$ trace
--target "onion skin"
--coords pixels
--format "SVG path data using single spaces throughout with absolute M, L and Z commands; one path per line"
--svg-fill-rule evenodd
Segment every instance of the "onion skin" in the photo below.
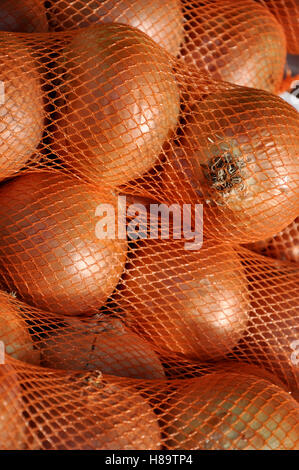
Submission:
M 145 450 L 161 448 L 161 438 L 160 431 L 156 416 L 148 404 L 136 391 L 133 387 L 122 383 L 116 384 L 106 377 L 103 381 L 100 377 L 98 383 L 92 383 L 93 379 L 89 378 L 89 385 L 81 386 L 78 391 L 75 385 L 68 384 L 67 389 L 54 388 L 53 379 L 51 384 L 52 390 L 44 393 L 39 402 L 35 403 L 33 417 L 35 433 L 41 449 L 46 450 Z M 59 397 L 59 401 L 53 398 L 55 393 Z
M 164 171 L 164 190 L 168 199 L 184 200 L 184 202 L 202 202 L 206 207 L 206 228 L 211 236 L 240 243 L 262 240 L 277 233 L 293 221 L 299 211 L 299 159 L 299 116 L 296 110 L 279 98 L 262 91 L 241 87 L 210 95 L 191 106 L 177 152 L 169 153 L 169 162 Z M 225 183 L 233 186 L 225 189 L 220 179 L 212 180 L 225 169 Z M 218 159 L 223 168 L 214 172 L 210 166 Z M 235 173 L 230 176 L 229 171 L 230 164 L 225 161 L 228 157 L 233 165 Z M 214 212 L 215 217 L 208 220 L 209 214 Z M 238 183 L 232 183 L 236 177 L 240 179 Z
M 108 203 L 116 208 L 118 198 L 103 187 L 102 191 L 59 174 L 38 173 L 21 176 L 3 185 L 0 190 L 0 198 L 1 202 L 0 217 L 1 224 L 0 239 L 1 278 L 9 290 L 16 291 L 22 300 L 40 309 L 66 315 L 87 314 L 96 313 L 112 292 L 123 270 L 126 258 L 127 244 L 126 240 L 98 239 L 96 235 L 97 218 L 95 212 L 99 204 Z
M 179 0 L 169 0 L 166 2 L 163 0 L 134 0 L 94 0 L 87 5 L 81 1 L 75 1 L 55 0 L 48 10 L 50 21 L 51 29 L 57 31 L 65 31 L 87 27 L 93 24 L 108 23 L 120 23 L 137 28 L 145 33 L 161 46 L 165 48 L 168 52 L 174 55 L 178 54 L 180 45 L 183 40 L 183 16 Z
M 42 32 L 48 32 L 48 25 L 45 8 L 42 0 L 2 0 L 0 8 L 0 31 L 21 32 L 25 33 Z
M 170 422 L 168 429 L 169 438 L 166 443 L 170 449 L 204 450 L 294 450 L 299 448 L 299 411 L 297 402 L 290 397 L 285 391 L 267 381 L 253 376 L 234 373 L 216 373 L 207 375 L 196 380 L 183 382 L 172 395 L 168 402 L 169 411 L 164 419 Z
M 194 65 L 201 71 L 209 74 L 213 79 L 227 81 L 239 85 L 261 89 L 274 93 L 278 91 L 283 77 L 284 67 L 286 60 L 286 39 L 282 28 L 273 16 L 265 9 L 251 0 L 237 2 L 230 0 L 206 0 L 202 2 L 185 2 L 185 12 L 186 20 L 184 24 L 185 32 L 185 42 L 181 49 L 180 55 L 186 63 Z
M 0 340 L 5 344 L 5 352 L 12 357 L 30 364 L 39 365 L 40 361 L 40 352 L 34 349 L 32 340 L 29 332 L 28 327 L 17 306 L 8 296 L 1 292 L 0 295 Z
M 265 256 L 285 261 L 290 261 L 295 263 L 299 263 L 299 216 L 294 221 L 283 230 L 271 238 L 258 242 L 252 244 L 244 245 L 249 249 L 257 253 L 263 254 Z
M 27 437 L 26 425 L 22 413 L 24 409 L 24 406 L 21 401 L 21 387 L 18 381 L 15 373 L 11 366 L 7 365 L 0 365 L 0 392 L 1 396 L 0 405 L 0 444 L 1 450 L 24 450 L 26 447 Z
M 206 242 L 200 251 L 185 251 L 182 241 L 156 240 L 146 240 L 136 249 L 125 272 L 118 292 L 115 296 L 117 304 L 124 309 L 129 325 L 154 344 L 156 349 L 168 355 L 202 361 L 221 358 L 234 348 L 244 333 L 248 319 L 248 298 L 247 285 L 239 258 L 232 248 Z
M 297 0 L 258 0 L 263 6 L 267 7 L 270 11 L 276 18 L 283 28 L 286 36 L 287 42 L 287 49 L 290 54 L 299 54 L 299 26 L 298 22 L 299 12 L 299 5 Z
M 66 328 L 60 329 L 59 334 L 53 334 L 43 341 L 43 365 L 54 369 L 75 370 L 99 370 L 103 373 L 116 376 L 148 379 L 163 379 L 165 375 L 163 368 L 157 356 L 148 343 L 126 328 L 119 320 L 115 319 L 104 321 L 99 321 L 97 325 L 89 327 L 87 323 L 84 331 L 75 320 L 68 324 Z
M 0 108 L 0 180 L 12 175 L 22 168 L 35 151 L 42 137 L 44 119 L 43 98 L 43 94 L 37 68 L 29 50 L 24 43 L 12 36 L 7 36 L 7 33 L 0 33 L 1 46 L 0 57 L 0 80 L 4 83 L 3 96 L 3 101 Z
M 164 51 L 142 32 L 124 25 L 114 24 L 105 24 L 77 31 L 65 52 L 65 66 L 67 70 L 67 81 L 62 91 L 68 105 L 62 110 L 62 117 L 57 122 L 57 129 L 53 139 L 53 151 L 77 174 L 94 182 L 102 178 L 112 187 L 120 185 L 140 176 L 152 167 L 158 157 L 164 143 L 176 126 L 179 112 L 179 92 L 172 69 L 169 57 Z

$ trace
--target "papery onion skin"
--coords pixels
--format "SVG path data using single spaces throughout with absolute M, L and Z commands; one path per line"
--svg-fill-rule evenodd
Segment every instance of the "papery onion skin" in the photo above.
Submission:
M 25 300 L 28 304 L 50 312 L 71 315 L 96 313 L 112 292 L 123 270 L 126 258 L 127 242 L 122 239 L 99 239 L 96 230 L 97 221 L 96 210 L 101 203 L 110 204 L 113 210 L 117 207 L 117 196 L 103 187 L 97 189 L 57 173 L 53 174 L 44 172 L 24 175 L 4 184 L 0 190 L 1 207 L 0 212 L 1 229 L 0 234 L 1 281 L 12 291 L 16 291 L 21 299 Z

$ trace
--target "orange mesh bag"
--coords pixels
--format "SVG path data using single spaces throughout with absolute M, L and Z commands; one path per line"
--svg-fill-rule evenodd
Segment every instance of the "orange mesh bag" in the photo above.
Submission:
M 287 44 L 288 52 L 292 54 L 299 54 L 299 42 L 298 37 L 299 29 L 298 25 L 299 7 L 298 0 L 257 0 L 262 4 L 270 10 L 280 23 L 283 26 L 287 40 Z
M 92 449 L 123 450 L 216 449 L 299 450 L 298 315 L 299 310 L 298 265 L 287 256 L 263 256 L 249 248 L 286 232 L 295 240 L 293 230 L 289 228 L 299 216 L 299 116 L 296 110 L 276 95 L 281 83 L 286 50 L 283 30 L 267 9 L 256 2 L 176 1 L 61 1 L 46 3 L 50 32 L 1 32 L 0 80 L 4 83 L 0 113 L 0 363 L 0 445 L 1 449 L 52 450 Z M 22 10 L 15 1 L 11 11 L 16 19 Z M 204 62 L 198 65 L 198 53 Z
M 39 32 L 45 32 L 49 30 L 44 2 L 40 0 L 2 0 L 0 8 L 0 31 L 22 32 L 26 33 Z

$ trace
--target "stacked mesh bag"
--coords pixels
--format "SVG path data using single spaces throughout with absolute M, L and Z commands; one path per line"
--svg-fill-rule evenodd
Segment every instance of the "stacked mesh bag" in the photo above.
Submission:
M 298 53 L 297 23 L 291 20 L 299 13 L 296 1 L 170 0 L 50 1 L 22 0 L 1 3 L 1 77 L 3 98 L 1 102 L 0 155 L 0 339 L 5 348 L 5 362 L 0 368 L 0 449 L 267 449 L 299 449 L 299 328 L 298 227 L 299 205 L 299 120 L 298 112 L 279 97 L 287 52 Z M 173 218 L 169 237 L 162 230 L 150 239 L 148 211 L 152 204 L 203 206 L 204 235 L 201 249 L 185 249 L 193 240 L 175 237 L 181 226 Z M 117 214 L 116 236 L 98 237 L 102 218 L 111 227 Z M 140 239 L 132 237 L 135 210 L 144 216 L 139 226 Z M 158 214 L 155 222 L 163 228 L 165 214 Z M 128 211 L 122 227 L 119 216 L 126 205 Z

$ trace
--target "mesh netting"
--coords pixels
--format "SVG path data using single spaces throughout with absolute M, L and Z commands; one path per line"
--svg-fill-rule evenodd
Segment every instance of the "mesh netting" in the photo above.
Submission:
M 42 3 L 28 0 L 1 4 L 0 119 L 0 357 L 4 359 L 0 369 L 0 449 L 299 449 L 299 323 L 298 228 L 299 204 L 299 115 L 295 109 L 275 94 L 281 89 L 286 56 L 286 41 L 283 29 L 266 7 L 254 1 L 176 0 L 51 1 Z M 193 208 L 203 206 L 203 238 Z

